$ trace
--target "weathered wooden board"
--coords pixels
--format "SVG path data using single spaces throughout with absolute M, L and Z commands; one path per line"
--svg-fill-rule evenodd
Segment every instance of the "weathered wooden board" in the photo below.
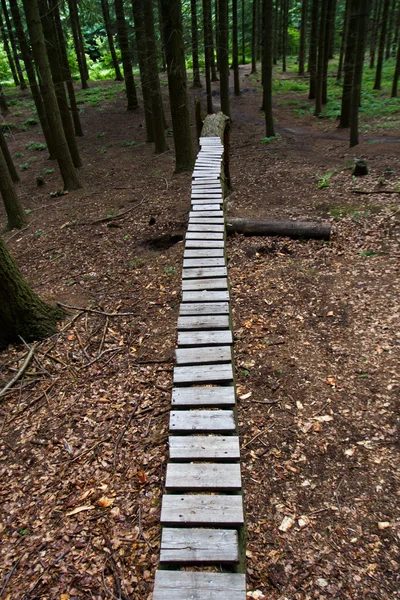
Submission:
M 197 258 L 184 258 L 183 265 L 184 268 L 203 267 L 221 267 L 226 266 L 226 261 L 224 257 L 219 257 L 205 258 L 199 257 Z
M 198 168 L 193 171 L 192 176 L 193 178 L 200 179 L 211 179 L 215 177 L 215 178 L 220 179 L 221 175 L 220 174 L 221 167 L 214 169 L 209 168 L 205 169 Z
M 188 292 L 183 292 L 182 297 L 182 302 L 186 303 L 187 302 L 229 302 L 229 291 L 219 290 L 217 291 L 210 291 Z
M 170 414 L 170 423 L 169 428 L 172 433 L 209 432 L 216 433 L 225 432 L 223 433 L 235 432 L 236 428 L 233 411 L 231 410 L 186 410 L 172 411 Z
M 231 364 L 209 364 L 211 365 L 189 366 L 175 367 L 173 373 L 173 379 L 174 385 L 187 385 L 199 383 L 222 383 L 227 384 L 233 382 L 233 370 Z
M 228 460 L 235 461 L 240 459 L 240 450 L 239 437 L 230 435 L 229 436 L 217 435 L 179 435 L 179 436 L 169 436 L 169 454 L 170 460 L 195 461 L 200 460 L 215 461 L 222 460 L 220 461 Z
M 215 216 L 216 217 L 210 216 L 207 217 L 189 216 L 189 224 L 205 224 L 220 225 L 224 225 L 225 221 L 223 217 Z M 198 215 L 196 214 L 198 213 L 194 212 L 191 214 Z
M 214 406 L 215 407 L 220 407 L 233 406 L 235 403 L 235 391 L 233 386 L 223 386 L 207 387 L 172 388 L 172 406 L 175 408 L 180 407 L 185 408 L 196 407 L 194 408 Z
M 235 491 L 241 489 L 241 481 L 240 464 L 236 463 L 168 463 L 166 473 L 166 481 L 165 485 L 167 490 L 174 491 L 182 490 L 183 491 Z
M 222 203 L 222 201 L 214 199 L 194 199 L 191 201 L 192 207 L 192 211 L 205 210 L 220 210 L 220 207 Z
M 176 356 L 176 361 L 177 365 L 183 365 L 215 363 L 228 362 L 232 359 L 231 348 L 228 344 L 224 346 L 203 347 L 195 348 L 197 347 L 187 348 L 179 348 L 175 350 Z
M 193 303 L 182 303 L 180 306 L 180 315 L 193 315 L 197 316 L 202 315 L 225 314 L 229 314 L 229 302 L 201 302 L 197 303 L 191 302 Z
M 194 239 L 190 240 L 186 240 L 185 247 L 186 248 L 224 248 L 225 244 L 223 240 L 199 240 Z
M 160 558 L 160 563 L 179 563 L 194 564 L 233 563 L 238 562 L 239 558 L 238 533 L 234 530 L 212 529 L 203 529 L 191 528 L 187 529 L 179 528 L 163 528 L 161 541 Z
M 189 223 L 187 229 L 188 232 L 218 232 L 223 233 L 225 229 L 225 228 L 224 224 L 203 224 Z
M 203 345 L 214 345 L 233 344 L 233 338 L 231 330 L 227 329 L 228 330 L 214 331 L 178 331 L 178 345 L 184 347 L 195 347 Z
M 193 232 L 191 231 L 186 233 L 186 239 L 188 240 L 192 239 L 209 240 L 220 240 L 224 238 L 224 234 L 223 233 L 213 232 Z
M 219 183 L 220 186 L 221 184 L 220 179 L 219 177 L 214 175 L 207 177 L 198 175 L 200 176 L 192 178 L 192 185 L 195 183 L 201 183 L 202 185 L 211 183 L 211 184 L 215 183 Z
M 221 598 L 232 600 L 246 600 L 246 588 L 245 575 L 237 573 L 213 573 L 189 571 L 182 571 L 156 570 L 155 583 L 153 595 L 153 600 L 221 600 Z
M 182 291 L 198 291 L 219 290 L 223 290 L 228 289 L 228 283 L 226 278 L 216 278 L 214 279 L 206 279 L 188 280 L 182 281 Z
M 203 267 L 205 268 L 199 267 L 201 268 L 186 268 L 182 270 L 182 278 L 185 279 L 209 278 L 214 277 L 227 277 L 227 267 Z
M 201 209 L 202 210 L 197 210 L 195 211 L 191 210 L 188 215 L 189 219 L 196 218 L 213 218 L 217 219 L 219 218 L 223 218 L 225 223 L 224 215 L 223 211 L 218 208 L 216 208 L 210 211 Z
M 208 316 L 179 316 L 178 319 L 178 325 L 177 323 L 178 330 L 185 330 L 228 329 L 229 327 L 229 315 L 210 315 Z
M 240 526 L 244 523 L 243 502 L 242 495 L 208 495 L 200 494 L 198 495 L 163 495 L 161 514 L 161 523 L 167 525 L 179 525 L 230 526 Z
M 213 199 L 220 199 L 222 202 L 222 193 L 218 193 L 208 192 L 198 191 L 200 192 L 192 192 L 191 194 L 191 198 L 194 199 L 208 198 Z
M 184 254 L 184 259 L 195 258 L 203 258 L 220 257 L 224 257 L 224 248 L 205 248 L 203 249 L 185 249 Z
M 221 184 L 220 182 L 211 183 L 207 183 L 195 181 L 192 181 L 192 191 L 198 192 L 199 191 L 210 191 L 213 193 L 221 192 L 222 191 Z

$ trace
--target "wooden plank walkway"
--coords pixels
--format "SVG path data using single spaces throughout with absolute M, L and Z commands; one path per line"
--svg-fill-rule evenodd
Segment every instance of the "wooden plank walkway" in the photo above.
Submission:
M 241 482 L 239 438 L 237 434 L 236 405 L 233 365 L 233 340 L 230 315 L 230 300 L 225 251 L 225 225 L 223 191 L 221 185 L 223 150 L 220 138 L 200 138 L 200 150 L 192 176 L 191 208 L 186 236 L 182 275 L 182 298 L 177 325 L 178 332 L 170 417 L 169 457 L 161 513 L 162 535 L 159 567 L 156 574 L 153 598 L 157 600 L 223 600 L 245 600 L 246 594 L 244 555 L 244 515 Z

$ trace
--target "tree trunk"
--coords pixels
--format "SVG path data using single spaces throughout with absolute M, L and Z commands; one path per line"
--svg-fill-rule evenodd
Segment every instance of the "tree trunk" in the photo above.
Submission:
M 17 44 L 15 38 L 13 29 L 11 25 L 11 21 L 8 12 L 7 5 L 5 0 L 1 0 L 2 7 L 7 29 L 10 42 L 12 50 L 14 61 L 17 72 L 21 90 L 27 89 L 27 85 L 24 78 L 19 59 L 18 55 L 18 51 Z
M 373 24 L 372 26 L 370 46 L 370 69 L 373 69 L 375 65 L 375 57 L 378 34 L 380 22 L 380 17 L 382 8 L 383 0 L 374 0 L 375 3 L 374 8 Z
M 158 155 L 168 150 L 168 146 L 165 139 L 164 130 L 164 115 L 160 85 L 158 72 L 157 55 L 154 26 L 154 19 L 152 3 L 147 0 L 142 1 L 146 39 L 147 63 L 147 73 L 149 80 L 151 98 L 152 116 L 155 146 L 155 151 Z M 133 0 L 138 2 L 141 0 Z
M 0 30 L 4 48 L 7 56 L 8 62 L 13 78 L 15 85 L 17 86 L 21 85 L 19 80 L 18 75 L 14 61 L 12 56 L 8 39 L 1 13 L 0 9 Z
M 339 128 L 346 128 L 350 127 L 351 103 L 353 79 L 355 55 L 357 40 L 357 14 L 354 9 L 353 3 L 356 0 L 349 0 L 349 21 L 346 45 L 346 49 L 344 65 L 344 75 L 340 119 Z
M 12 17 L 23 59 L 32 95 L 36 108 L 51 159 L 56 159 L 56 149 L 54 140 L 46 114 L 40 90 L 36 80 L 35 69 L 33 63 L 29 45 L 26 39 L 17 2 L 17 0 L 9 0 Z
M 352 91 L 351 115 L 350 134 L 350 148 L 358 144 L 358 115 L 360 102 L 362 82 L 362 78 L 364 58 L 367 34 L 367 22 L 369 14 L 369 0 L 352 0 L 356 3 L 358 24 L 357 41 Z
M 78 105 L 76 99 L 72 76 L 68 60 L 66 45 L 59 9 L 58 0 L 50 0 L 50 5 L 53 15 L 56 30 L 56 34 L 60 55 L 60 59 L 63 79 L 66 83 L 72 117 L 74 125 L 75 135 L 82 137 L 84 135 L 81 124 Z
M 229 63 L 228 40 L 228 0 L 219 0 L 219 57 L 220 79 L 220 92 L 221 110 L 226 116 L 230 117 L 229 86 Z
M 207 101 L 207 113 L 212 115 L 213 111 L 212 97 L 211 82 L 211 51 L 212 41 L 210 38 L 212 34 L 209 28 L 210 16 L 211 9 L 210 0 L 203 0 L 203 20 L 204 42 L 205 66 L 206 91 Z
M 376 71 L 375 81 L 373 89 L 380 90 L 381 88 L 382 71 L 383 65 L 385 44 L 387 28 L 388 22 L 387 24 L 389 10 L 390 0 L 384 0 L 383 5 L 383 11 L 381 29 L 379 42 L 378 57 Z
M 306 40 L 307 13 L 308 0 L 302 0 L 301 13 L 300 39 L 299 48 L 299 56 L 298 60 L 299 66 L 298 72 L 299 76 L 303 76 L 305 72 L 305 62 Z
M 57 159 L 64 184 L 65 189 L 71 191 L 81 187 L 70 153 L 64 132 L 56 96 L 52 82 L 51 72 L 46 50 L 45 42 L 40 17 L 39 9 L 37 0 L 23 0 L 26 17 L 32 48 L 33 56 L 35 61 L 40 83 L 43 101 L 51 131 L 52 131 L 55 145 Z
M 263 21 L 264 25 L 263 38 L 263 62 L 262 66 L 263 70 L 263 104 L 265 112 L 266 136 L 269 137 L 275 136 L 274 123 L 273 125 L 272 102 L 272 57 L 273 9 L 273 5 L 272 0 L 263 0 Z
M 327 92 L 328 72 L 330 52 L 331 42 L 331 31 L 334 26 L 335 10 L 335 0 L 328 0 L 325 37 L 324 60 L 323 72 L 322 87 L 322 104 L 324 105 L 328 102 Z
M 20 204 L 11 176 L 7 162 L 2 150 L 3 146 L 4 137 L 0 129 L 0 192 L 3 198 L 7 216 L 7 229 L 11 230 L 15 228 L 20 229 L 26 224 L 26 220 L 24 212 Z M 1 329 L 3 328 L 3 323 Z
M 393 33 L 393 26 L 396 20 L 396 0 L 392 0 L 389 12 L 388 23 L 388 29 L 387 33 L 386 46 L 385 59 L 388 60 L 391 56 L 391 48 Z M 397 33 L 395 32 L 395 38 Z
M 244 218 L 238 218 L 228 217 L 226 224 L 227 235 L 238 233 L 247 236 L 283 236 L 298 239 L 316 239 L 329 240 L 331 233 L 331 225 L 314 222 L 290 221 L 279 221 L 255 220 Z
M 396 27 L 397 35 L 397 53 L 396 62 L 393 80 L 392 86 L 391 97 L 397 97 L 398 80 L 400 75 L 400 7 L 399 7 Z
M 232 64 L 234 79 L 234 94 L 238 97 L 240 94 L 239 73 L 238 54 L 239 54 L 238 47 L 238 23 L 237 4 L 237 0 L 232 0 Z
M 127 99 L 127 111 L 138 109 L 138 104 L 134 79 L 130 54 L 128 34 L 127 25 L 125 20 L 123 0 L 114 0 L 116 16 L 118 36 L 118 40 L 121 52 Z
M 132 0 L 132 5 L 135 28 L 135 36 L 137 45 L 141 84 L 146 128 L 146 143 L 154 143 L 154 133 L 152 113 L 152 106 L 151 93 L 148 69 L 147 56 L 146 34 L 144 21 L 143 8 L 143 2 L 139 0 Z
M 9 253 L 4 243 L 0 237 L 0 321 L 2 325 L 0 329 L 0 350 L 5 348 L 11 343 L 20 343 L 22 338 L 27 342 L 43 339 L 55 333 L 57 322 L 63 319 L 65 314 L 61 309 L 49 306 L 42 302 L 34 292 L 23 277 L 15 262 Z
M 346 45 L 346 41 L 348 33 L 349 20 L 350 6 L 350 0 L 346 0 L 344 16 L 343 17 L 343 24 L 341 44 L 340 51 L 339 61 L 337 74 L 337 78 L 338 82 L 342 78 L 343 64 Z
M 256 0 L 252 0 L 252 27 L 251 50 L 251 59 L 252 63 L 251 74 L 255 74 L 257 72 L 256 61 Z
M 110 50 L 113 65 L 115 72 L 116 77 L 116 81 L 123 81 L 123 76 L 121 72 L 115 48 L 112 31 L 108 0 L 101 0 L 101 5 L 105 27 L 108 43 Z
M 261 4 L 262 0 L 256 0 L 256 10 L 257 14 L 256 27 L 256 62 L 262 61 L 261 60 L 261 41 L 262 35 L 261 31 L 262 25 L 262 11 Z
M 194 164 L 194 155 L 189 114 L 189 108 L 186 87 L 186 78 L 185 55 L 182 27 L 182 21 L 180 0 L 161 0 L 162 22 L 164 30 L 164 34 L 167 64 L 168 81 L 175 151 L 176 165 L 175 172 L 192 171 Z
M 73 36 L 75 51 L 76 53 L 82 88 L 83 89 L 88 89 L 87 76 L 87 66 L 84 48 L 82 41 L 82 35 L 80 26 L 78 9 L 76 0 L 68 0 L 69 11 L 71 28 Z
M 242 60 L 242 64 L 246 64 L 245 45 L 245 33 L 246 29 L 245 12 L 245 0 L 241 0 L 241 44 Z
M 9 111 L 7 104 L 6 97 L 5 97 L 3 88 L 0 82 L 0 112 L 2 115 L 6 115 Z
M 81 167 L 82 165 L 76 140 L 74 133 L 74 128 L 69 109 L 63 78 L 61 63 L 61 53 L 58 42 L 54 20 L 54 12 L 49 9 L 49 5 L 47 0 L 38 0 L 44 36 L 45 36 L 46 46 L 52 77 L 55 92 L 65 135 L 71 156 L 75 167 Z
M 193 88 L 201 88 L 202 86 L 200 79 L 199 61 L 198 50 L 198 36 L 197 13 L 197 0 L 191 0 L 191 30 L 192 48 L 193 70 Z
M 279 18 L 279 0 L 275 0 L 273 26 L 274 31 L 273 36 L 273 65 L 277 65 L 278 56 L 279 52 L 279 24 L 278 26 Z
M 6 141 L 5 137 L 2 130 L 0 125 L 0 148 L 2 152 L 7 165 L 8 169 L 12 182 L 17 182 L 21 180 L 16 170 L 9 150 Z
M 332 15 L 329 26 L 329 40 L 328 55 L 328 59 L 333 59 L 335 50 L 335 32 L 336 16 L 337 0 L 333 0 L 330 9 Z
M 310 76 L 309 99 L 316 99 L 316 88 L 317 66 L 318 33 L 319 9 L 319 0 L 312 0 L 312 5 L 311 26 L 309 48 L 308 69 Z
M 329 0 L 322 0 L 319 31 L 318 48 L 317 68 L 316 87 L 315 110 L 314 115 L 318 117 L 322 112 L 323 88 L 324 69 L 325 47 L 326 25 L 328 4 Z
M 288 28 L 288 0 L 281 0 L 282 12 L 282 19 L 281 21 L 282 25 L 282 29 L 281 33 L 282 37 L 282 71 L 286 73 L 286 60 L 287 50 Z
M 213 27 L 212 15 L 211 4 L 210 5 L 209 20 L 210 42 L 210 54 L 211 76 L 211 81 L 214 82 L 218 81 L 216 61 L 215 60 L 214 44 Z M 215 8 L 216 22 L 217 20 L 217 14 L 219 14 L 218 4 L 218 0 L 215 0 Z M 216 40 L 218 39 L 218 35 L 219 29 L 216 25 Z M 216 41 L 217 46 L 219 49 L 219 41 Z M 219 57 L 218 60 L 218 71 L 220 67 L 219 64 Z

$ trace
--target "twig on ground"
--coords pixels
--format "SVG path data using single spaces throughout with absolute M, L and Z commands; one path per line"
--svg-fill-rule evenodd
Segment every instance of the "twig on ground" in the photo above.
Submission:
M 109 323 L 109 317 L 107 316 L 101 341 L 98 354 L 100 355 L 102 353 L 104 345 L 107 332 Z
M 5 579 L 2 587 L 0 591 L 0 599 L 3 594 L 12 576 L 16 570 L 21 559 L 21 557 L 18 559 L 17 560 L 12 568 L 5 577 Z
M 370 194 L 400 194 L 400 190 L 370 190 L 354 189 L 349 190 L 353 193 L 357 194 L 361 194 L 365 195 Z
M 113 317 L 130 316 L 137 314 L 132 312 L 116 313 L 109 313 L 104 311 L 100 311 L 100 310 L 81 307 L 74 306 L 65 304 L 58 301 L 57 305 L 71 310 L 77 310 L 82 313 L 86 312 L 103 315 L 107 317 Z M 141 299 L 133 305 L 135 305 L 143 301 Z
M 122 347 L 115 348 L 117 347 L 112 347 L 114 348 L 107 349 L 103 351 L 96 357 L 87 363 L 78 368 L 79 371 L 92 365 L 99 361 L 104 355 L 111 352 L 115 352 L 115 353 L 112 358 L 117 354 L 122 351 Z
M 28 225 L 25 228 L 17 230 L 17 231 L 10 236 L 7 240 L 7 242 L 8 242 L 19 234 L 20 234 L 27 230 L 35 220 L 36 219 L 32 219 Z
M 125 426 L 119 435 L 116 441 L 114 449 L 113 462 L 113 472 L 115 472 L 116 468 L 116 463 L 118 448 L 121 441 L 125 433 L 129 427 L 132 420 L 137 410 L 137 403 L 136 403 L 129 416 Z
M 23 364 L 16 375 L 6 385 L 0 392 L 0 398 L 5 395 L 6 392 L 22 377 L 34 355 L 34 352 L 38 344 L 36 342 L 31 348 Z
M 340 481 L 334 493 L 339 512 L 342 512 L 341 506 L 339 500 L 339 491 L 342 484 L 344 480 L 344 476 L 343 476 Z
M 47 400 L 47 394 L 56 383 L 57 383 L 58 379 L 56 379 L 44 390 L 42 394 L 27 405 L 22 409 L 15 415 L 7 421 L 7 425 L 12 422 L 20 416 L 27 410 L 36 404 L 45 396 Z
M 242 446 L 245 448 L 249 445 L 259 437 L 272 429 L 274 425 L 274 422 L 268 429 L 264 430 L 261 431 L 252 438 Z
M 103 443 L 111 437 L 107 435 L 92 446 L 75 457 L 68 461 L 66 461 L 68 465 L 69 464 L 72 463 L 78 460 L 93 450 L 98 446 Z
M 142 526 L 141 512 L 141 508 L 139 505 L 138 510 L 138 523 L 139 531 L 141 536 L 144 540 L 148 546 L 151 551 L 153 551 L 153 547 L 152 546 L 148 540 L 146 535 L 144 534 Z

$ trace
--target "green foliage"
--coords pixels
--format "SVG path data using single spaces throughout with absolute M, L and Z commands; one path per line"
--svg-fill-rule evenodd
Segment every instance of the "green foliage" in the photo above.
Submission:
M 19 166 L 21 170 L 22 171 L 30 169 L 30 165 L 29 162 L 25 162 L 27 163 L 20 164 Z
M 317 175 L 318 179 L 318 183 L 316 185 L 317 189 L 321 189 L 326 188 L 330 186 L 330 181 L 331 177 L 335 174 L 336 170 L 332 170 L 334 171 L 329 171 L 328 173 L 321 175 Z
M 34 117 L 29 117 L 24 123 L 25 126 L 33 126 L 38 124 L 38 119 L 37 119 Z
M 43 151 L 47 148 L 46 144 L 41 143 L 32 141 L 32 142 L 27 143 L 25 147 L 27 150 L 34 151 L 34 150 Z
M 48 175 L 53 174 L 55 170 L 53 169 L 43 169 L 43 173 L 44 175 Z
M 261 143 L 264 144 L 269 144 L 274 141 L 280 139 L 280 135 L 278 134 L 273 135 L 275 136 L 266 137 L 261 140 Z
M 133 140 L 134 141 L 123 141 L 121 145 L 124 147 L 132 146 L 137 145 L 137 142 Z
M 169 267 L 164 269 L 164 273 L 168 275 L 176 275 L 178 272 L 175 267 L 171 266 Z

